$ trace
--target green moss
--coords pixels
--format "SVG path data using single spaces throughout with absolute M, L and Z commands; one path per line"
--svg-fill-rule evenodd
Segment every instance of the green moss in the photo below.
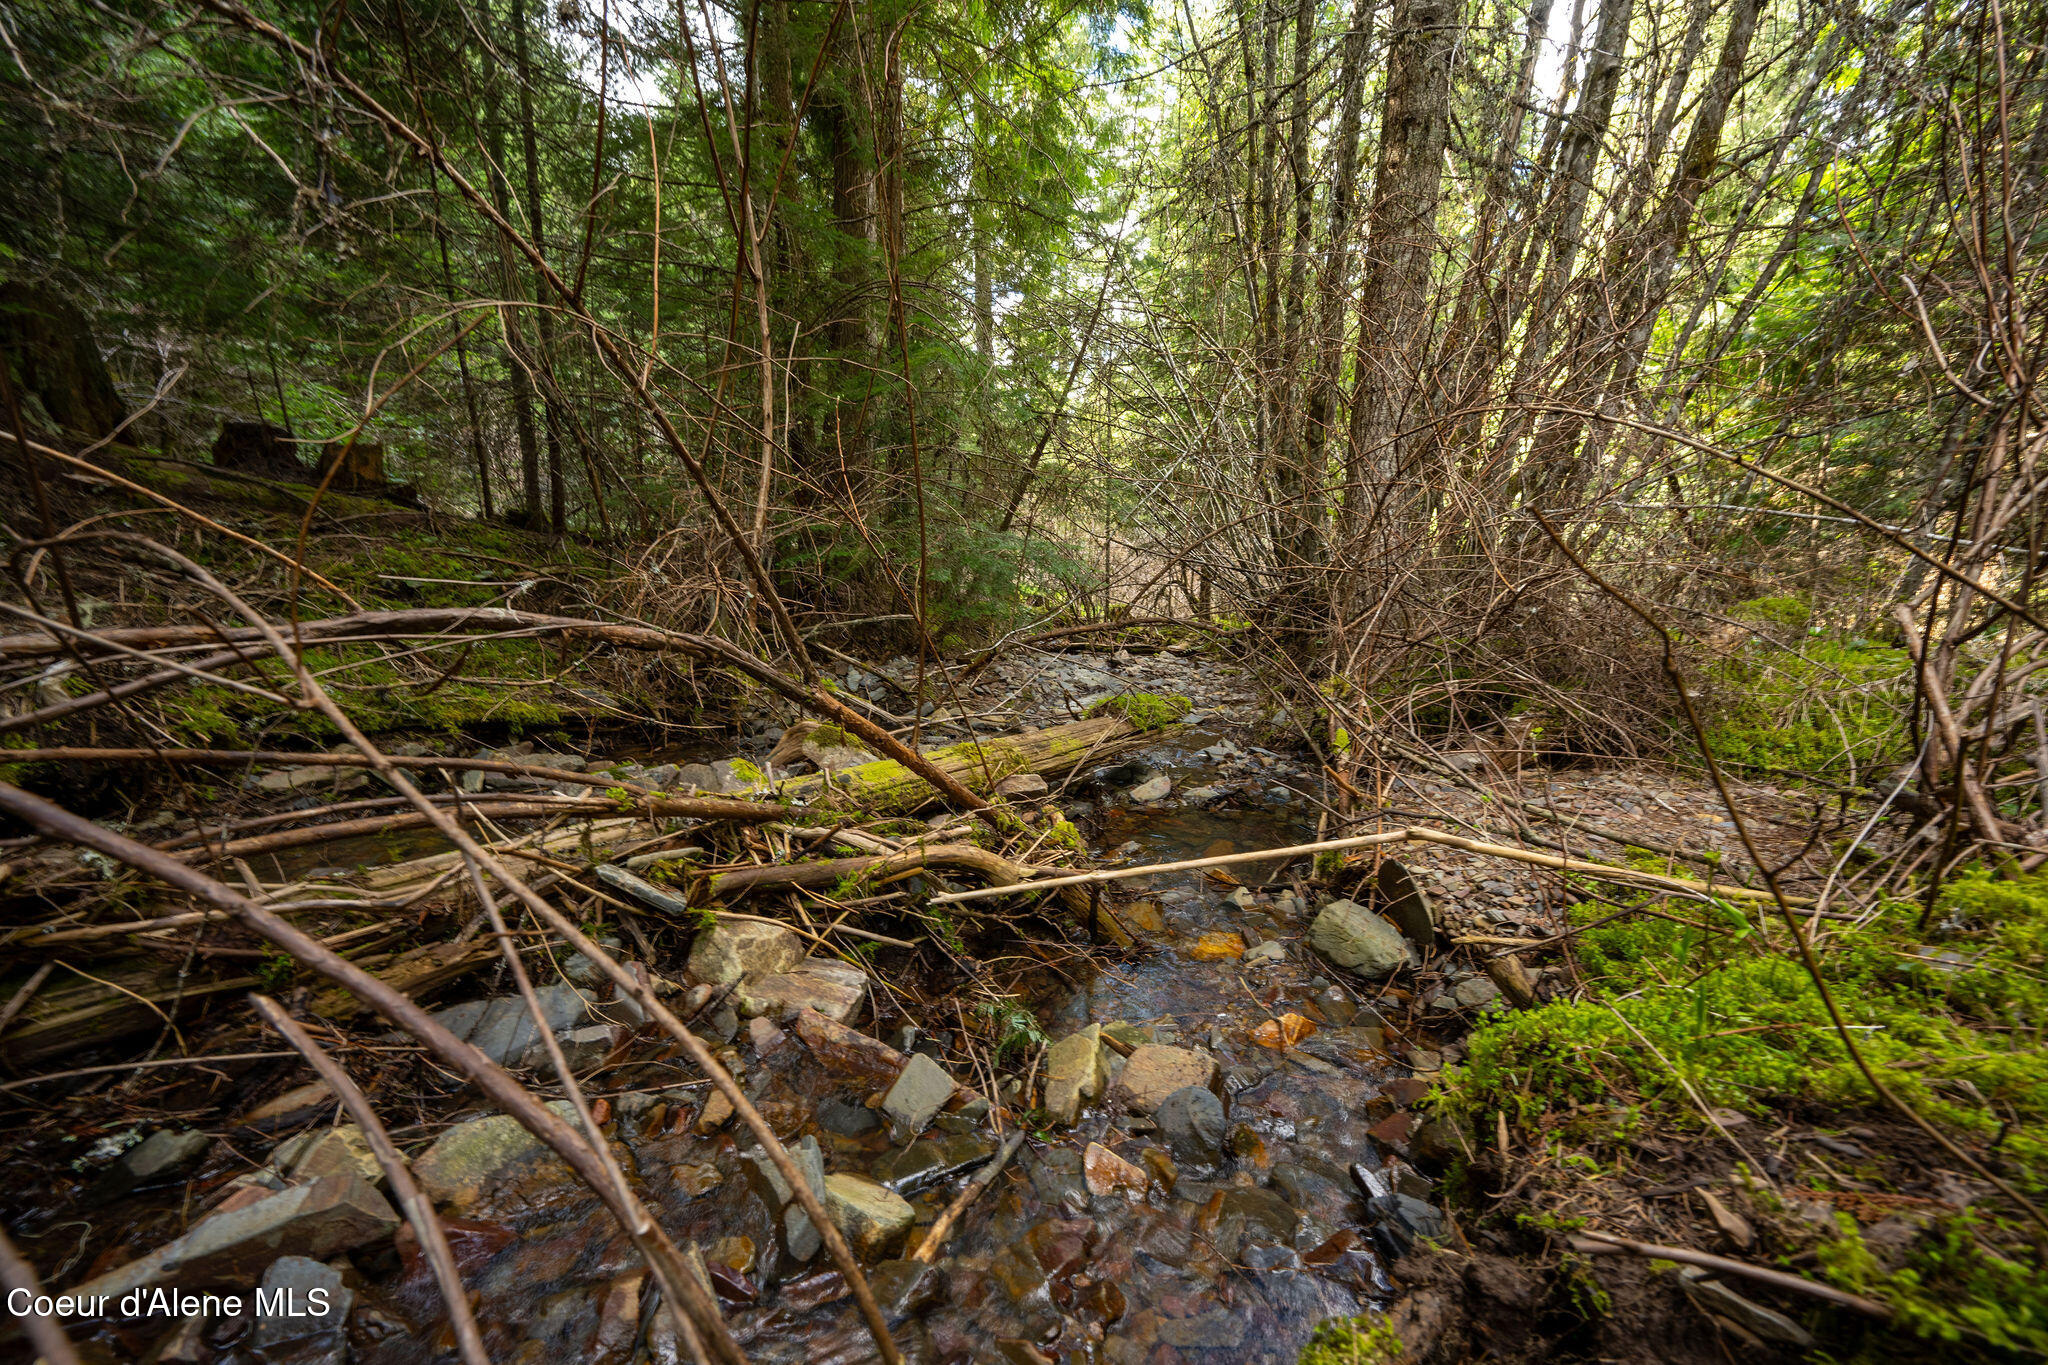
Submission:
M 1703 674 L 1709 695 L 1708 739 L 1718 757 L 1737 763 L 1830 776 L 1861 772 L 1902 758 L 1905 730 L 1899 719 L 1907 698 L 1910 662 L 1904 651 L 1853 641 L 1815 642 L 1798 654 L 1758 647 L 1718 663 Z
M 1644 1113 L 1684 1126 L 1700 1123 L 1693 1099 L 1746 1111 L 1822 1104 L 1853 1114 L 1876 1101 L 1832 1026 L 1810 975 L 1781 945 L 1785 935 L 1772 919 L 1761 932 L 1748 911 L 1723 905 L 1674 907 L 1695 921 L 1692 927 L 1648 917 L 1619 920 L 1579 936 L 1579 960 L 1589 985 L 1583 997 L 1485 1020 L 1467 1041 L 1467 1063 L 1448 1072 L 1435 1101 L 1443 1111 L 1472 1122 L 1500 1112 L 1527 1126 L 1543 1111 L 1602 1106 L 1603 1122 L 1581 1139 L 1611 1142 Z M 1835 935 L 1822 958 L 1824 975 L 1865 1059 L 1914 1108 L 1979 1150 L 1994 1149 L 2005 1177 L 2038 1199 L 2048 1186 L 2048 909 L 2048 875 L 2000 881 L 1980 871 L 1945 887 L 1939 903 L 1946 931 L 1940 942 L 1925 943 L 1916 932 L 1918 905 L 1889 902 L 1869 925 Z M 2048 1277 L 2015 1259 L 2025 1241 L 2012 1227 L 1951 1222 L 1918 1246 L 1906 1268 L 1886 1275 L 1847 1233 L 1823 1254 L 1823 1270 L 1835 1282 L 1896 1305 L 1905 1324 L 1931 1340 L 1979 1340 L 2036 1352 L 2048 1349 Z M 1608 910 L 1574 906 L 1573 919 L 1585 924 Z
M 1297 1365 L 1391 1365 L 1406 1358 L 1405 1346 L 1389 1324 L 1377 1315 L 1350 1318 L 1329 1318 L 1320 1323 L 1299 1354 Z
M 1185 696 L 1144 693 L 1130 693 L 1100 700 L 1087 708 L 1085 715 L 1092 718 L 1103 715 L 1119 715 L 1143 732 L 1167 728 L 1176 723 L 1192 709 L 1192 701 Z
M 1730 614 L 1738 619 L 1799 629 L 1805 629 L 1811 620 L 1812 610 L 1807 602 L 1797 596 L 1781 595 L 1760 597 L 1743 602 L 1731 609 Z
M 729 761 L 734 776 L 751 786 L 766 786 L 769 781 L 760 768 L 744 758 L 735 758 Z

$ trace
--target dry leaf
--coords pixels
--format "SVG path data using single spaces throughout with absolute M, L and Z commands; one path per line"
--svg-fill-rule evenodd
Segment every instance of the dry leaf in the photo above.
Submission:
M 1317 1025 L 1300 1014 L 1290 1012 L 1278 1018 L 1266 1021 L 1253 1030 L 1252 1037 L 1256 1043 L 1271 1048 L 1282 1049 L 1295 1046 L 1315 1032 Z

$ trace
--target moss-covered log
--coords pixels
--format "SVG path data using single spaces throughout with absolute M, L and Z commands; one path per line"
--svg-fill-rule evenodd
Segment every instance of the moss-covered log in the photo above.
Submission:
M 941 771 L 972 790 L 986 794 L 1003 778 L 1020 773 L 1035 773 L 1049 777 L 1064 774 L 1086 762 L 1115 752 L 1143 729 L 1122 715 L 1106 714 L 1090 719 L 1013 736 L 975 739 L 924 753 Z M 895 761 L 879 760 L 825 774 L 813 774 L 773 783 L 772 789 L 785 799 L 793 798 L 877 814 L 906 814 L 939 799 L 935 788 Z M 756 790 L 765 794 L 772 786 L 764 780 Z
M 880 887 L 890 881 L 928 868 L 970 871 L 999 887 L 1023 883 L 1045 870 L 1019 864 L 983 848 L 965 843 L 906 849 L 889 855 L 840 858 L 742 868 L 708 877 L 704 887 L 709 896 L 724 903 L 753 892 L 791 890 L 821 890 L 851 883 L 865 889 Z M 1070 888 L 1055 892 L 1073 913 L 1086 915 L 1089 903 L 1085 890 Z

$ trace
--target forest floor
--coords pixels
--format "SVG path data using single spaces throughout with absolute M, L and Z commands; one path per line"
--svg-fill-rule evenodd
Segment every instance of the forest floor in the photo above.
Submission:
M 665 896 L 717 868 L 797 858 L 798 826 L 734 830 L 636 818 L 505 816 L 497 832 L 606 946 L 637 965 L 717 1053 L 840 1214 L 909 1359 L 1115 1362 L 1458 1360 L 1710 1361 L 1801 1356 L 1987 1359 L 2035 1340 L 2041 1297 L 2004 1253 L 2020 1235 L 1984 1202 L 1989 1186 L 1899 1119 L 1859 1098 L 1772 926 L 1738 890 L 1757 881 L 1718 792 L 1695 769 L 1513 754 L 1488 734 L 1466 736 L 1427 765 L 1389 763 L 1354 833 L 1421 825 L 1501 846 L 1710 881 L 1728 898 L 1663 897 L 1512 858 L 1426 843 L 1361 850 L 1340 863 L 1299 855 L 1111 882 L 1087 918 L 1000 901 L 926 906 L 936 882 L 813 889 L 742 906 L 784 924 L 770 930 Z M 362 1079 L 443 1217 L 495 1360 L 674 1361 L 682 1351 L 629 1243 L 592 1192 L 467 1084 L 237 928 L 79 937 L 60 980 L 31 979 L 35 938 L 17 932 L 0 997 L 14 1002 L 1 1204 L 12 1236 L 54 1289 L 245 1279 L 346 1291 L 332 1317 L 276 1321 L 245 1311 L 100 1321 L 77 1333 L 93 1360 L 402 1364 L 445 1356 L 452 1339 L 417 1241 L 372 1189 L 382 1178 L 326 1089 L 232 1002 L 253 987 L 283 998 Z M 1073 821 L 1082 866 L 1116 868 L 1294 847 L 1337 832 L 1323 772 L 1280 725 L 1252 674 L 1196 645 L 1057 644 L 1005 654 L 915 726 L 926 746 L 1044 731 L 1124 698 L 1185 697 L 1179 723 L 1130 738 L 1015 795 L 1039 846 Z M 632 1184 L 679 1243 L 700 1245 L 737 1340 L 758 1361 L 861 1361 L 873 1350 L 841 1278 L 760 1150 L 666 1040 L 584 960 L 535 934 L 526 947 L 541 1005 Z M 366 966 L 403 969 L 439 1020 L 556 1100 L 539 1033 L 470 912 L 434 899 L 451 866 L 431 830 L 316 832 L 382 798 L 362 772 L 254 764 L 202 794 L 208 822 L 278 820 L 288 837 L 233 864 L 252 889 L 331 897 L 303 919 Z M 505 733 L 502 690 L 483 676 L 428 722 L 402 698 L 379 712 L 378 740 L 394 753 L 526 763 L 526 773 L 443 774 L 475 800 L 586 796 L 609 782 L 750 796 L 804 768 L 789 717 L 757 699 L 734 726 L 655 746 L 611 715 L 620 699 L 561 669 L 550 685 L 510 694 L 540 743 Z M 2015 990 L 2038 978 L 2038 947 L 1997 937 L 1960 901 L 1923 932 L 1906 906 L 1811 921 L 1851 969 L 1837 985 L 1868 1048 L 1943 1119 L 2031 1157 L 2033 1112 L 2009 1097 L 2039 1076 L 1945 992 L 1983 968 Z M 1732 791 L 1787 893 L 1813 895 L 1860 816 L 1794 786 L 1738 782 Z M 94 794 L 108 823 L 175 845 L 192 802 L 139 768 L 93 777 L 33 763 L 11 775 Z M 1415 888 L 1431 922 L 1379 970 L 1341 970 L 1310 945 L 1332 901 L 1400 917 Z M 90 861 L 51 870 L 18 855 L 10 896 L 127 918 L 159 911 Z M 845 690 L 913 712 L 914 659 L 846 663 Z M 891 848 L 973 837 L 960 815 L 860 824 Z M 915 1260 L 951 1200 L 993 1164 L 993 1183 Z M 308 1186 L 355 1210 L 350 1219 L 285 1209 Z M 395 571 L 418 591 L 445 591 L 434 560 Z M 1966 1319 L 1936 1301 L 1960 1289 L 1996 1307 Z M 2009 919 L 2033 935 L 2048 918 L 2025 897 Z M 358 574 L 391 573 L 389 547 Z

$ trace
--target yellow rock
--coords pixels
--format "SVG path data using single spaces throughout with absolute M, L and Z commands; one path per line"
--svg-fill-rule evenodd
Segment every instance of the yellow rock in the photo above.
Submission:
M 1234 931 L 1212 931 L 1201 936 L 1189 950 L 1190 955 L 1198 960 L 1211 961 L 1242 958 L 1246 950 L 1242 937 Z

